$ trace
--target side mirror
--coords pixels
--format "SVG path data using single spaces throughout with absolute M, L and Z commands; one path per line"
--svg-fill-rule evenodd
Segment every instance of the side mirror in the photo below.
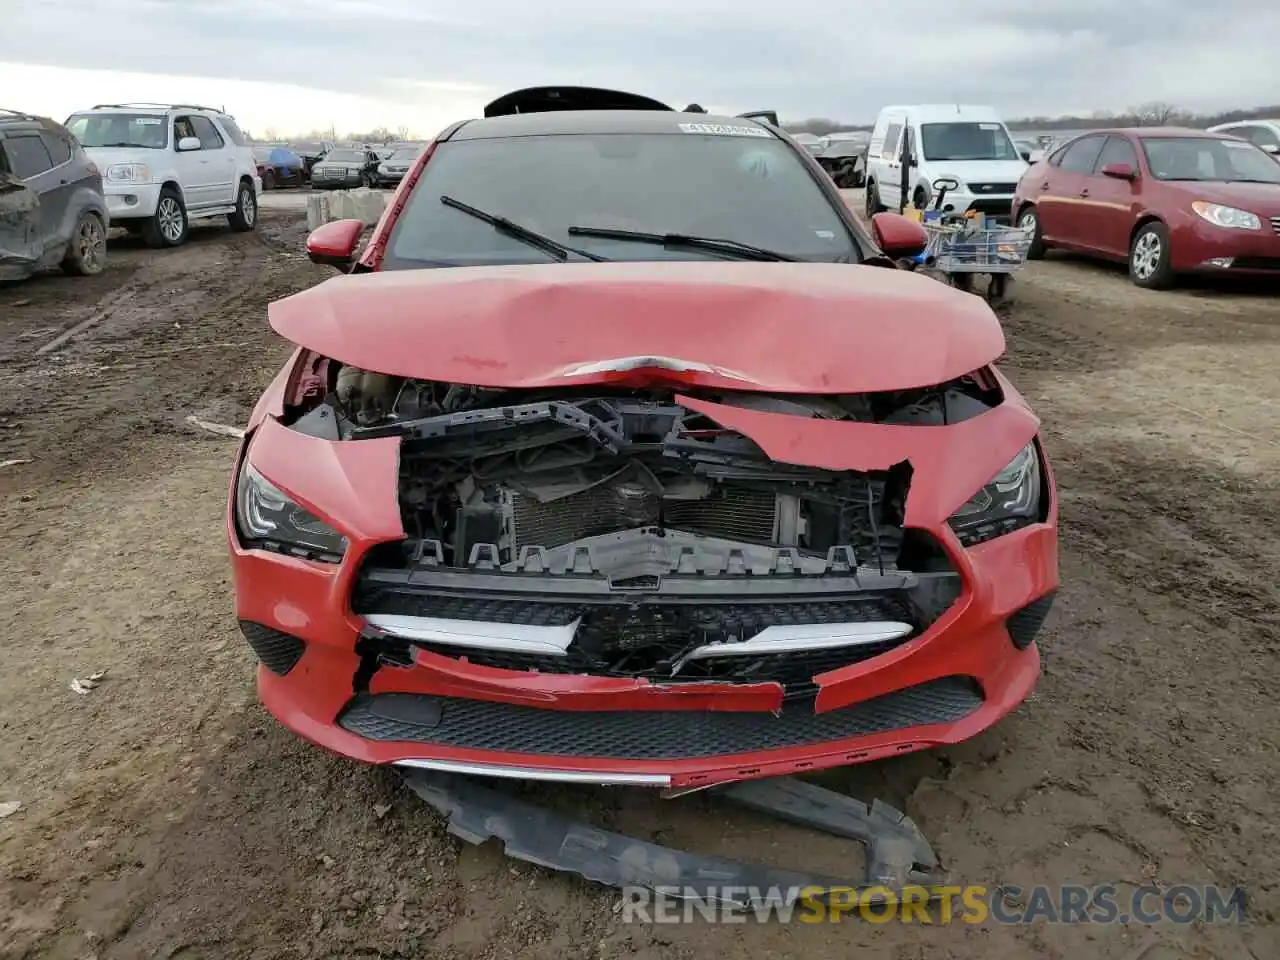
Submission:
M 1101 172 L 1103 176 L 1115 179 L 1127 181 L 1132 181 L 1136 179 L 1136 172 L 1131 164 L 1127 163 L 1112 163 L 1103 167 Z
M 884 212 L 873 215 L 871 222 L 872 232 L 878 246 L 884 254 L 896 260 L 915 257 L 924 251 L 928 243 L 928 234 L 922 225 L 899 214 Z
M 201 149 L 201 141 L 196 137 L 183 137 L 178 141 L 177 148 L 179 152 L 197 151 Z
M 1019 154 L 1025 162 L 1030 163 L 1031 161 L 1031 151 L 1023 151 Z
M 358 219 L 344 219 L 330 222 L 322 225 L 310 233 L 306 242 L 306 251 L 309 259 L 316 264 L 332 266 L 344 272 L 350 268 L 360 236 L 364 229 L 364 223 Z

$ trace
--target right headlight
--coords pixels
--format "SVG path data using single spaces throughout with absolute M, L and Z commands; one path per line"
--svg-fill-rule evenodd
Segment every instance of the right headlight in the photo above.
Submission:
M 108 182 L 148 183 L 151 179 L 151 174 L 148 165 L 141 163 L 121 163 L 108 166 L 106 173 Z
M 1040 515 L 1042 480 L 1039 458 L 1034 442 L 1024 447 L 999 473 L 948 519 L 948 523 L 964 546 L 970 546 L 1001 536 L 1038 520 Z
M 284 552 L 313 559 L 340 563 L 349 542 L 340 533 L 299 505 L 263 476 L 246 461 L 243 465 L 237 482 L 236 503 L 236 516 L 241 536 L 244 540 Z

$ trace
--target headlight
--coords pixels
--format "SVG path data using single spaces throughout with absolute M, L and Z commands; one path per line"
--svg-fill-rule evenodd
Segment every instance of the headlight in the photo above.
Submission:
M 340 561 L 348 544 L 345 537 L 293 501 L 245 461 L 237 482 L 236 515 L 242 538 L 297 555 L 334 562 Z
M 1034 442 L 1023 448 L 1014 459 L 955 513 L 948 522 L 964 546 L 970 546 L 1001 536 L 1037 520 L 1039 516 L 1042 484 L 1039 460 Z
M 148 165 L 140 163 L 124 163 L 111 165 L 107 169 L 107 181 L 142 183 L 150 182 L 151 176 Z
M 1194 201 L 1191 206 L 1195 213 L 1208 222 L 1220 227 L 1237 229 L 1256 230 L 1261 229 L 1261 221 L 1258 216 L 1250 212 L 1220 204 L 1201 201 Z

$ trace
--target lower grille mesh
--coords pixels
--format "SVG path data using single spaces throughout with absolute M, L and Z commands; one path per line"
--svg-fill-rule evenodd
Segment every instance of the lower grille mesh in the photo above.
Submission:
M 837 710 L 818 714 L 805 704 L 787 704 L 779 714 L 694 711 L 556 711 L 498 703 L 406 694 L 357 695 L 338 721 L 344 729 L 370 740 L 418 742 L 450 747 L 515 752 L 529 755 L 654 760 L 709 757 L 814 744 L 929 724 L 955 722 L 982 706 L 982 698 L 973 681 L 965 677 L 947 677 Z

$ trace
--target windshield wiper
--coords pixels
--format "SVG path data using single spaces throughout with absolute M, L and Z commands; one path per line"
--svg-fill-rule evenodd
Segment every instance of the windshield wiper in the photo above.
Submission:
M 727 254 L 743 260 L 801 262 L 801 258 L 728 239 L 687 235 L 672 233 L 661 234 L 627 230 L 581 226 L 570 226 L 567 231 L 569 235 L 632 241 L 655 244 L 674 248 L 681 247 L 704 249 Z
M 111 142 L 93 145 L 96 147 L 105 148 L 131 148 L 154 149 L 159 149 L 149 144 L 130 142 Z
M 502 233 L 543 251 L 561 262 L 566 261 L 571 253 L 596 262 L 607 262 L 608 258 L 564 245 L 553 239 L 505 218 L 486 212 L 447 195 L 440 196 L 441 203 L 489 224 Z

